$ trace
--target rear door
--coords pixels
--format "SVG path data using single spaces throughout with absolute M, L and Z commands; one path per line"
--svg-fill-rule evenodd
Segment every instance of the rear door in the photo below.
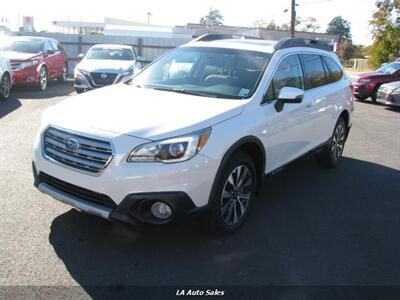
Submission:
M 63 73 L 63 69 L 65 65 L 65 56 L 63 50 L 62 52 L 62 48 L 56 40 L 50 40 L 51 43 L 54 51 L 55 51 L 55 71 L 57 75 L 57 76 L 61 76 Z
M 331 130 L 335 124 L 333 119 L 336 112 L 336 107 L 337 103 L 335 100 L 340 96 L 334 83 L 330 84 L 330 73 L 321 56 L 317 54 L 300 54 L 305 74 L 306 98 L 310 101 L 307 107 L 309 113 L 311 114 L 314 121 L 313 142 L 313 147 L 318 146 L 328 140 L 332 133 Z

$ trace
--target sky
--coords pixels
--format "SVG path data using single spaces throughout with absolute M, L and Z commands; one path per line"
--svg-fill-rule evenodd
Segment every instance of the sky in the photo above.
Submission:
M 67 0 L 63 1 L 51 0 L 14 0 L 3 3 L 0 13 L 0 17 L 6 17 L 10 20 L 12 29 L 18 28 L 18 20 L 25 16 L 34 16 L 35 30 L 51 30 L 51 20 L 67 21 L 68 17 L 72 21 L 102 21 L 104 17 L 117 18 L 140 22 L 147 22 L 147 12 L 151 12 L 152 16 L 150 20 L 151 24 L 171 26 L 189 23 L 198 23 L 201 17 L 207 14 L 211 8 L 220 10 L 223 16 L 225 25 L 242 26 L 252 26 L 255 20 L 264 19 L 268 22 L 273 19 L 277 24 L 289 23 L 290 13 L 282 12 L 290 6 L 291 0 L 248 0 L 244 1 L 224 0 L 147 0 L 143 1 L 131 0 L 94 1 L 84 0 Z M 327 25 L 332 18 L 340 15 L 351 23 L 353 42 L 357 44 L 371 45 L 371 37 L 369 21 L 375 8 L 375 0 L 298 0 L 297 15 L 303 19 L 314 17 L 324 33 Z

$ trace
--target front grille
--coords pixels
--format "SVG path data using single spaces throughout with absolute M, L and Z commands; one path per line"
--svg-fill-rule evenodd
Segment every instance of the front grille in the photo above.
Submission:
M 47 184 L 59 190 L 68 194 L 90 202 L 102 205 L 111 208 L 117 207 L 116 203 L 112 199 L 106 195 L 89 190 L 73 185 L 51 176 L 45 173 L 41 172 L 39 175 L 39 181 Z
M 22 63 L 11 63 L 11 66 L 12 70 L 15 70 L 19 68 L 21 64 Z
M 81 170 L 93 173 L 97 173 L 106 167 L 112 157 L 112 148 L 109 142 L 87 137 L 50 127 L 44 132 L 43 143 L 44 154 L 62 164 Z
M 90 73 L 94 83 L 99 86 L 109 85 L 113 84 L 118 74 L 114 73 L 105 73 L 97 72 L 94 72 Z

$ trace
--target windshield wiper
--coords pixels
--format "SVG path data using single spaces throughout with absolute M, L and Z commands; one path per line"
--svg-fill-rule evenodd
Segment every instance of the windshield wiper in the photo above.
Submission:
M 226 96 L 215 94 L 208 93 L 199 91 L 183 89 L 184 88 L 174 88 L 160 87 L 156 86 L 154 87 L 150 86 L 149 88 L 156 90 L 173 92 L 178 93 L 192 95 L 200 96 L 205 97 L 217 98 L 234 99 L 243 99 L 243 97 L 227 96 Z

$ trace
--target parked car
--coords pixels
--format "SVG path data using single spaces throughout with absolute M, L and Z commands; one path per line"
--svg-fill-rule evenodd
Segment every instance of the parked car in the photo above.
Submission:
M 372 101 L 376 103 L 378 89 L 382 84 L 400 80 L 400 62 L 392 62 L 394 63 L 387 64 L 372 72 L 361 73 L 351 78 L 352 82 L 352 87 L 353 93 L 356 98 L 360 100 L 365 100 L 369 97 L 371 97 Z
M 379 89 L 377 95 L 377 102 L 388 106 L 399 107 L 400 107 L 400 81 L 396 81 L 396 82 L 389 83 L 387 84 L 383 84 Z
M 33 169 L 36 187 L 44 193 L 88 213 L 112 220 L 119 220 L 130 223 L 166 224 L 184 215 L 194 216 L 201 212 L 208 226 L 219 232 L 231 232 L 240 227 L 245 220 L 266 175 L 275 173 L 288 163 L 307 154 L 314 153 L 321 166 L 332 168 L 339 164 L 352 122 L 353 100 L 348 80 L 343 76 L 343 69 L 336 55 L 307 43 L 302 39 L 288 38 L 276 43 L 266 41 L 233 39 L 210 41 L 197 40 L 171 51 L 148 66 L 133 78 L 130 85 L 119 84 L 72 97 L 48 109 L 44 114 L 34 146 Z
M 76 66 L 74 76 L 74 82 L 75 90 L 79 93 L 96 88 L 118 83 L 129 80 L 136 74 L 139 69 L 137 63 L 137 57 L 135 52 L 131 46 L 108 44 L 99 44 L 90 48 L 86 55 L 80 54 L 78 58 L 81 62 Z
M 11 65 L 8 59 L 2 56 L 2 52 L 0 50 L 0 98 L 6 100 L 10 97 L 10 94 L 12 86 L 12 72 Z
M 6 43 L 2 47 L 3 54 L 10 59 L 13 72 L 13 85 L 33 85 L 37 87 L 41 90 L 46 90 L 48 84 L 48 80 L 57 79 L 62 82 L 66 81 L 68 72 L 67 56 L 62 46 L 55 40 L 50 38 L 40 37 L 17 36 L 15 37 L 10 37 Z

